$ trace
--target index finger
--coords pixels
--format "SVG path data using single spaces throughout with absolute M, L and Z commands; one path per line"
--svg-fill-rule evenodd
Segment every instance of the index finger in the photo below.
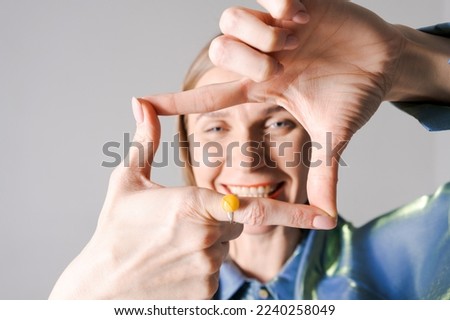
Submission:
M 257 225 L 279 225 L 288 227 L 312 229 L 333 229 L 336 225 L 336 219 L 328 216 L 326 212 L 317 207 L 304 204 L 294 204 L 266 198 L 240 198 L 242 206 L 234 214 L 236 221 L 244 224 Z
M 191 113 L 203 113 L 215 111 L 224 108 L 249 102 L 248 89 L 251 82 L 249 78 L 226 83 L 214 84 L 182 92 L 143 97 L 139 99 L 145 100 L 151 103 L 156 111 L 158 115 L 181 115 Z
M 294 204 L 266 198 L 251 198 L 243 197 L 239 199 L 240 201 L 240 207 L 234 213 L 234 222 L 258 226 L 268 225 L 278 225 L 297 228 L 314 229 L 333 229 L 336 225 L 336 218 L 331 217 L 324 211 L 316 207 L 304 204 Z M 229 221 L 226 213 L 221 206 L 221 202 L 223 195 L 208 189 L 199 189 L 200 200 L 209 217 L 217 221 Z

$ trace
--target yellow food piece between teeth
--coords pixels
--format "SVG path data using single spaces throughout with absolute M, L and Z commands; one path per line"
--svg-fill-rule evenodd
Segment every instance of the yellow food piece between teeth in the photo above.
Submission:
M 238 197 L 233 194 L 227 194 L 229 195 L 225 195 L 222 199 L 221 205 L 223 209 L 227 212 L 233 212 L 239 209 L 240 204 L 239 199 Z

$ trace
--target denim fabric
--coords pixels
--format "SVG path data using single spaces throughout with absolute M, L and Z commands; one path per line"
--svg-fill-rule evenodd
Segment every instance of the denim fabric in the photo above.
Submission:
M 332 300 L 345 299 L 450 299 L 450 182 L 429 196 L 424 196 L 409 204 L 380 217 L 359 228 L 355 228 L 349 223 L 340 218 L 337 229 L 329 231 L 311 230 L 293 254 L 277 277 L 265 284 L 244 276 L 230 260 L 221 267 L 219 288 L 215 299 L 328 299 Z

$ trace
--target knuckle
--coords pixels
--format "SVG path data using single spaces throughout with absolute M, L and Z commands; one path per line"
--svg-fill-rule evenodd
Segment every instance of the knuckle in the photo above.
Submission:
M 121 190 L 136 191 L 146 189 L 150 189 L 152 186 L 152 184 L 148 178 L 142 175 L 139 171 L 135 169 L 130 167 L 126 167 L 124 163 L 115 168 L 111 174 L 109 181 L 109 187 L 115 190 Z
M 199 198 L 198 188 L 193 186 L 189 186 L 184 188 L 183 197 L 184 199 L 182 200 L 188 201 L 192 204 L 193 204 L 197 203 L 200 199 Z
M 307 218 L 303 212 L 297 212 L 289 216 L 290 222 L 289 220 L 290 225 L 294 226 L 305 227 L 305 228 L 310 226 L 311 225 L 311 221 L 308 220 L 311 220 Z
M 219 24 L 221 31 L 225 34 L 232 33 L 234 28 L 238 25 L 241 14 L 241 10 L 237 7 L 232 7 L 225 9 L 221 16 Z
M 220 268 L 222 262 L 221 259 L 217 258 L 215 254 L 211 254 L 211 251 L 206 250 L 202 250 L 204 251 L 201 251 L 198 260 L 198 265 L 197 267 L 201 274 L 208 275 L 210 275 L 216 273 Z
M 209 53 L 209 57 L 210 59 L 213 63 L 214 64 L 218 66 L 223 66 L 225 62 L 226 53 L 226 41 L 227 43 L 226 37 L 222 36 L 220 36 L 212 40 L 210 46 Z
M 131 190 L 135 189 L 139 183 L 137 183 L 139 176 L 130 168 L 126 167 L 124 163 L 122 163 L 114 169 L 111 174 L 109 178 L 109 190 L 113 191 L 126 190 L 130 189 Z
M 114 168 L 110 176 L 109 181 L 110 186 L 114 186 L 119 184 L 122 180 L 125 174 L 125 168 L 122 162 L 120 165 Z
M 274 73 L 275 69 L 275 64 L 274 59 L 268 56 L 264 56 L 261 60 L 261 62 L 260 67 L 258 71 L 255 75 L 253 80 L 257 82 L 262 82 L 270 78 L 270 76 Z
M 250 225 L 259 226 L 263 224 L 265 220 L 265 214 L 266 216 L 265 207 L 259 199 L 257 199 L 252 201 L 248 208 L 247 214 L 245 218 L 245 223 Z
M 217 291 L 219 286 L 218 276 L 215 274 L 206 277 L 202 280 L 203 284 L 199 292 L 199 296 L 203 299 L 211 299 L 213 296 Z
M 276 19 L 277 18 L 280 19 L 285 18 L 291 9 L 291 5 L 292 1 L 290 0 L 281 0 L 278 5 L 279 6 L 275 6 L 272 13 Z
M 283 48 L 284 40 L 284 38 L 280 29 L 276 27 L 270 26 L 269 27 L 268 31 L 265 35 L 266 37 L 264 48 L 262 48 L 263 51 L 270 52 L 280 50 Z
M 279 19 L 283 18 L 286 11 L 284 3 L 286 1 L 282 1 L 283 3 L 283 5 L 280 5 L 275 7 L 271 10 L 271 14 L 274 18 Z
M 211 247 L 216 243 L 219 238 L 219 234 L 218 233 L 210 232 L 206 232 L 204 236 L 202 238 L 202 242 L 201 244 L 203 248 L 207 248 Z
M 252 77 L 252 80 L 258 83 L 263 82 L 265 81 L 267 77 L 266 74 L 268 74 L 268 72 L 264 70 L 262 70 L 258 72 Z
M 207 287 L 207 298 L 211 298 L 217 291 L 219 286 L 218 276 L 217 275 L 213 275 L 209 277 L 208 276 Z
M 177 208 L 176 212 L 177 218 L 184 219 L 187 217 L 197 217 L 198 210 L 200 198 L 197 191 L 197 188 L 191 186 L 183 188 L 183 192 L 180 192 L 173 195 L 173 203 Z M 180 206 L 181 203 L 184 206 Z
M 133 141 L 133 145 L 139 147 L 139 148 L 144 146 L 149 139 L 148 135 L 143 131 L 145 130 L 137 130 L 134 135 Z
M 211 199 L 216 199 L 217 196 L 215 191 L 210 190 L 212 189 L 200 188 L 196 188 L 196 202 L 199 204 L 200 212 L 204 218 L 210 221 L 215 221 L 213 212 L 212 211 L 216 210 L 215 206 L 211 207 Z
M 217 239 L 219 235 L 214 233 L 215 230 L 211 224 L 204 224 L 212 219 L 208 211 L 206 199 L 211 191 L 207 189 L 203 189 L 192 186 L 182 187 L 182 192 L 180 192 L 173 194 L 171 202 L 176 213 L 177 218 L 181 220 L 187 220 L 196 223 L 199 234 L 197 234 L 197 239 L 200 239 L 200 245 L 212 246 Z
M 289 18 L 288 16 L 289 12 L 293 12 L 292 11 L 296 5 L 296 1 L 290 0 L 280 0 L 276 1 L 268 0 L 257 0 L 258 4 L 259 3 L 268 10 L 273 18 L 280 19 Z

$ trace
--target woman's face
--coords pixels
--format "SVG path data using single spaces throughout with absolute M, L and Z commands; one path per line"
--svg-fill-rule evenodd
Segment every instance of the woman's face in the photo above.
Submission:
M 212 189 L 224 194 L 232 193 L 242 197 L 267 197 L 291 203 L 305 203 L 307 199 L 306 192 L 307 162 L 307 156 L 302 148 L 306 150 L 305 145 L 309 141 L 309 137 L 304 129 L 288 111 L 276 105 L 256 103 L 235 106 L 214 112 L 199 114 L 192 114 L 187 116 L 187 131 L 190 141 L 190 151 L 193 168 L 193 172 L 197 186 Z M 197 87 L 209 84 L 238 80 L 240 76 L 234 73 L 217 68 L 209 70 L 199 81 Z M 246 227 L 246 230 L 255 233 L 267 232 L 272 227 Z

